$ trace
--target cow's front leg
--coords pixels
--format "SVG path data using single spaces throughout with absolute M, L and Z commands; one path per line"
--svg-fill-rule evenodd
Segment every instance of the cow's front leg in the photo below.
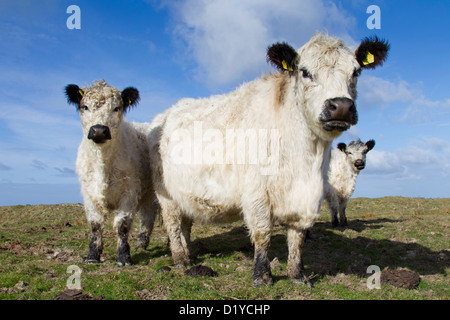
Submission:
M 293 228 L 289 228 L 287 232 L 288 240 L 289 254 L 288 261 L 288 265 L 287 269 L 288 275 L 292 282 L 300 284 L 306 283 L 308 286 L 313 287 L 313 286 L 309 280 L 304 274 L 304 268 L 302 258 L 302 248 L 306 235 L 307 230 Z
M 91 240 L 89 246 L 89 252 L 84 262 L 87 263 L 99 263 L 103 248 L 103 240 L 102 240 L 104 225 L 104 221 L 103 217 L 94 207 L 91 203 L 89 199 L 85 199 L 85 207 L 86 217 L 91 229 Z
M 273 280 L 271 272 L 269 259 L 268 256 L 268 252 L 271 234 L 271 230 L 265 231 L 258 230 L 254 232 L 254 238 L 255 250 L 253 272 L 252 281 L 253 279 L 253 284 L 257 287 L 264 285 L 273 285 Z
M 128 242 L 128 238 L 132 225 L 133 219 L 131 214 L 125 213 L 120 213 L 115 217 L 114 226 L 116 230 L 118 239 L 117 242 L 117 258 L 118 266 L 120 267 L 124 266 L 128 266 L 132 264 L 130 251 L 130 247 Z
M 158 194 L 158 200 L 161 207 L 161 213 L 169 239 L 171 253 L 174 266 L 181 268 L 187 267 L 190 264 L 189 249 L 185 248 L 184 244 L 188 244 L 190 237 L 190 228 L 189 224 L 185 224 L 183 228 L 183 219 L 186 223 L 189 221 L 183 218 L 183 214 L 179 206 L 172 200 Z
M 91 240 L 89 246 L 89 252 L 84 262 L 89 264 L 92 263 L 99 263 L 103 248 L 102 233 L 103 235 L 103 223 L 99 222 L 90 222 L 91 230 L 91 236 L 92 234 Z
M 244 218 L 249 229 L 252 242 L 255 248 L 254 255 L 253 273 L 252 278 L 254 286 L 258 287 L 264 285 L 273 285 L 273 281 L 271 271 L 268 253 L 273 225 L 270 212 L 270 208 L 264 208 L 266 209 L 261 209 L 257 212 L 251 211 L 244 213 Z
M 343 202 L 339 204 L 339 222 L 341 226 L 347 226 L 348 224 L 348 223 L 346 216 L 346 212 L 345 214 L 347 203 L 349 201 L 345 200 Z

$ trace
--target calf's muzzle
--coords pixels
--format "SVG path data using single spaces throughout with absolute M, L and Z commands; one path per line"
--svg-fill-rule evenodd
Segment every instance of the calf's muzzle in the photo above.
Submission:
M 359 159 L 355 161 L 354 166 L 359 170 L 361 170 L 365 168 L 365 162 L 363 160 Z
M 111 138 L 111 134 L 108 126 L 100 125 L 98 124 L 91 127 L 88 134 L 88 139 L 90 139 L 99 144 L 102 143 L 106 142 L 106 140 L 110 140 Z
M 333 98 L 325 101 L 324 109 L 321 115 L 320 119 L 322 123 L 323 128 L 327 131 L 334 131 L 332 130 L 344 131 L 348 129 L 352 125 L 356 125 L 358 118 L 356 106 L 353 100 L 348 98 Z

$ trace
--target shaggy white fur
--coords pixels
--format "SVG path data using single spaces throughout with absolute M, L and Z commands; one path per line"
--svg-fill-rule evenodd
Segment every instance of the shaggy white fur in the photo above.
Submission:
M 150 157 L 147 138 L 151 128 L 150 124 L 129 123 L 124 117 L 124 112 L 138 101 L 138 91 L 133 88 L 128 88 L 121 92 L 117 88 L 109 86 L 104 80 L 94 82 L 92 86 L 81 89 L 74 85 L 67 86 L 66 91 L 69 102 L 76 105 L 79 111 L 83 130 L 83 137 L 79 147 L 76 163 L 76 170 L 80 180 L 86 215 L 92 231 L 92 239 L 88 256 L 85 262 L 98 262 L 103 248 L 102 236 L 105 220 L 110 214 L 114 215 L 114 227 L 118 235 L 118 262 L 119 266 L 131 264 L 128 236 L 135 213 L 139 212 L 141 221 L 138 247 L 147 247 L 155 218 L 156 205 L 153 201 L 155 197 L 152 185 L 150 163 Z
M 289 248 L 288 273 L 293 282 L 307 281 L 303 274 L 301 247 L 305 237 L 305 230 L 313 225 L 319 214 L 329 162 L 329 148 L 332 140 L 357 121 L 356 108 L 353 101 L 356 97 L 356 79 L 363 64 L 341 41 L 318 33 L 297 52 L 285 43 L 272 45 L 268 50 L 268 60 L 281 71 L 242 85 L 232 93 L 201 99 L 183 99 L 154 120 L 155 129 L 152 133 L 150 150 L 154 185 L 170 240 L 172 256 L 175 265 L 188 265 L 190 253 L 189 244 L 192 221 L 221 223 L 244 219 L 255 247 L 253 279 L 255 285 L 273 284 L 267 253 L 273 224 L 276 220 L 288 228 L 288 244 Z
M 330 212 L 332 225 L 336 227 L 340 223 L 343 227 L 348 224 L 345 212 L 348 200 L 354 192 L 357 177 L 361 170 L 365 168 L 366 158 L 367 153 L 375 146 L 375 140 L 370 140 L 365 143 L 358 140 L 350 142 L 348 146 L 343 143 L 339 143 L 337 148 L 331 149 L 331 156 L 330 165 L 328 173 L 328 183 L 325 189 L 325 198 Z M 339 223 L 337 216 L 339 212 Z

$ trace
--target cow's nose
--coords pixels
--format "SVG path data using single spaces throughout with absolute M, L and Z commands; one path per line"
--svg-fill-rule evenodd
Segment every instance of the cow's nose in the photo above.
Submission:
M 356 111 L 356 107 L 353 100 L 348 98 L 335 98 L 327 100 L 326 107 L 330 113 L 330 120 L 339 120 L 349 122 L 352 124 L 356 124 L 356 119 L 357 121 L 356 115 L 357 115 Z
M 357 169 L 360 170 L 364 169 L 365 165 L 365 162 L 363 160 L 359 159 L 357 160 L 356 160 L 354 164 Z
M 109 127 L 102 125 L 97 124 L 91 127 L 88 134 L 88 139 L 92 140 L 96 143 L 103 143 L 107 140 L 111 139 L 111 136 L 110 132 Z

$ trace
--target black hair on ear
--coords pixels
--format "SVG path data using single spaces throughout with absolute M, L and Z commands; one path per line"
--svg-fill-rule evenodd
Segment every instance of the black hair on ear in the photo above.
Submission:
M 76 108 L 79 109 L 81 100 L 82 100 L 84 93 L 84 91 L 78 87 L 79 86 L 72 84 L 70 84 L 65 87 L 65 93 L 67 98 L 67 102 L 70 104 L 74 104 L 78 107 Z
M 282 43 L 278 43 L 274 44 L 267 49 L 267 61 L 271 63 L 275 67 L 282 71 L 287 71 L 291 73 L 297 70 L 297 58 L 298 54 L 296 50 L 292 48 L 289 44 L 284 42 Z
M 363 39 L 360 45 L 357 49 L 355 53 L 356 58 L 361 68 L 373 69 L 378 66 L 381 66 L 386 59 L 388 55 L 388 51 L 390 50 L 390 45 L 387 40 L 380 39 L 376 36 L 371 37 L 367 37 Z
M 346 148 L 346 144 L 344 143 L 339 143 L 337 146 L 337 147 L 340 151 L 345 152 Z
M 366 142 L 366 146 L 368 147 L 368 151 L 372 150 L 375 145 L 375 140 L 372 139 Z
M 121 94 L 123 100 L 124 110 L 127 110 L 129 107 L 137 105 L 140 99 L 139 92 L 136 88 L 132 87 L 127 87 L 129 88 L 124 89 Z

